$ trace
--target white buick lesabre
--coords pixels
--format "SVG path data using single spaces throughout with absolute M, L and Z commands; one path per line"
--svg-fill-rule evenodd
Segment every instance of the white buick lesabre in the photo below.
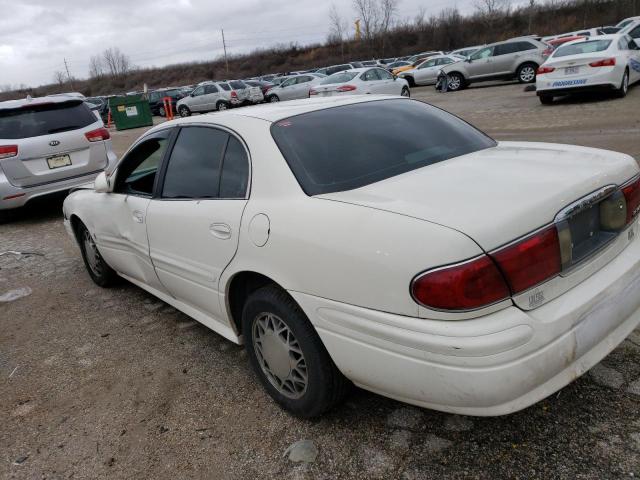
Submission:
M 640 204 L 639 168 L 631 156 L 591 148 L 537 143 L 497 142 L 456 117 L 430 105 L 404 98 L 370 96 L 293 101 L 182 119 L 153 127 L 130 148 L 112 173 L 99 175 L 93 188 L 74 191 L 64 202 L 65 225 L 80 247 L 89 274 L 98 285 L 107 287 L 120 275 L 234 342 L 245 344 L 251 364 L 268 393 L 287 410 L 308 418 L 322 413 L 342 400 L 350 383 L 405 402 L 434 409 L 472 415 L 500 415 L 520 410 L 560 389 L 596 364 L 627 336 L 640 322 L 640 242 L 636 239 Z

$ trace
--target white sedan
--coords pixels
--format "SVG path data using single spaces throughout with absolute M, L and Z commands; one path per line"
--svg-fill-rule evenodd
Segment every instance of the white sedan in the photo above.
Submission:
M 464 57 L 457 55 L 449 54 L 451 55 L 439 55 L 430 57 L 412 69 L 403 71 L 399 75 L 399 77 L 405 79 L 411 86 L 420 85 L 435 85 L 440 71 L 444 66 L 464 60 Z
M 354 96 L 270 104 L 167 122 L 150 129 L 130 147 L 111 175 L 100 174 L 94 187 L 75 191 L 64 202 L 65 227 L 81 250 L 90 277 L 106 288 L 120 275 L 236 343 L 244 343 L 252 366 L 268 393 L 287 410 L 299 416 L 315 417 L 340 402 L 351 384 L 415 405 L 469 415 L 500 415 L 520 410 L 552 394 L 588 370 L 615 348 L 640 323 L 640 245 L 637 214 L 640 207 L 640 169 L 629 155 L 590 148 L 539 143 L 497 142 L 453 115 L 421 102 L 397 96 Z
M 402 95 L 406 97 L 410 97 L 410 91 L 408 83 L 404 80 L 396 77 L 386 70 L 378 67 L 367 68 L 358 68 L 346 71 L 338 72 L 323 79 L 308 92 L 310 97 L 320 97 L 346 95 L 377 94 Z
M 582 39 L 569 42 L 557 48 L 538 69 L 536 79 L 536 91 L 542 104 L 552 104 L 554 96 L 561 96 L 577 92 L 600 90 L 612 91 L 618 96 L 625 97 L 630 84 L 640 81 L 640 45 L 626 34 L 614 34 Z

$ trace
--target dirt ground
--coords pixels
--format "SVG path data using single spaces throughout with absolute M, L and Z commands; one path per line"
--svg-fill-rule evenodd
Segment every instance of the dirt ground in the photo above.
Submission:
M 594 479 L 627 478 L 640 475 L 640 332 L 636 331 L 591 372 L 547 399 L 519 413 L 499 418 L 462 417 L 415 408 L 356 389 L 342 407 L 316 421 L 304 421 L 290 417 L 274 404 L 254 379 L 242 347 L 237 347 L 126 281 L 120 287 L 104 290 L 94 285 L 85 271 L 78 249 L 66 235 L 61 219 L 61 200 L 50 200 L 27 209 L 15 222 L 0 226 L 0 293 L 27 287 L 32 291 L 28 296 L 0 304 L 0 479 L 116 478 L 139 479 L 307 479 L 361 478 L 446 479 L 475 478 Z M 500 140 L 557 141 L 619 150 L 640 158 L 640 87 L 633 88 L 625 100 L 591 96 L 542 107 L 533 92 L 525 92 L 520 84 L 472 88 L 458 93 L 436 94 L 432 88 L 414 89 L 413 96 L 454 112 Z M 312 440 L 319 451 L 313 463 L 294 463 L 285 456 L 286 448 L 302 439 Z M 113 132 L 114 146 L 119 155 L 141 131 Z

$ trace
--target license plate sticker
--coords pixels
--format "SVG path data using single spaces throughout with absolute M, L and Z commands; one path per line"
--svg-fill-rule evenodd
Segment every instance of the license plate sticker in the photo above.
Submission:
M 580 70 L 580 67 L 576 66 L 572 66 L 570 67 L 566 67 L 565 70 L 565 75 L 571 75 L 578 74 Z
M 54 169 L 62 167 L 71 165 L 72 163 L 69 155 L 56 155 L 58 156 L 53 156 L 46 159 L 48 165 L 50 169 Z

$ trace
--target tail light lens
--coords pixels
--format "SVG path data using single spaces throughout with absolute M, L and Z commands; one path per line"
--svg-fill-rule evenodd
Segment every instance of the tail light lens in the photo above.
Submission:
M 110 138 L 110 132 L 105 128 L 103 127 L 98 129 L 85 133 L 85 136 L 89 142 L 94 142 L 106 140 Z
M 16 145 L 8 145 L 4 146 L 0 146 L 0 159 L 3 159 L 10 158 L 18 155 L 18 146 Z
M 309 94 L 309 96 L 316 95 L 319 93 L 316 90 L 312 89 L 310 89 Z
M 474 309 L 494 303 L 509 297 L 510 293 L 503 277 L 492 260 L 486 254 L 469 261 L 433 270 L 420 275 L 414 279 L 411 285 L 411 292 L 415 300 L 426 307 L 445 310 L 467 310 Z
M 607 58 L 609 59 L 604 59 L 599 61 L 593 62 L 589 64 L 591 67 L 598 67 L 615 66 L 616 62 L 615 58 Z
M 513 244 L 491 253 L 492 258 L 496 261 L 506 278 L 512 293 L 516 294 L 528 289 L 560 273 L 561 269 L 561 262 L 560 245 L 556 227 L 553 225 L 540 231 L 535 234 Z
M 232 98 L 237 98 L 238 96 L 236 91 L 231 91 L 231 94 L 230 94 Z
M 637 214 L 640 209 L 640 176 L 621 188 L 624 195 L 626 202 L 626 222 L 628 225 Z
M 537 75 L 545 74 L 553 72 L 555 69 L 554 67 L 544 66 L 540 66 L 537 71 Z
M 342 85 L 337 88 L 337 91 L 342 92 L 352 91 L 356 90 L 357 87 L 353 85 Z

